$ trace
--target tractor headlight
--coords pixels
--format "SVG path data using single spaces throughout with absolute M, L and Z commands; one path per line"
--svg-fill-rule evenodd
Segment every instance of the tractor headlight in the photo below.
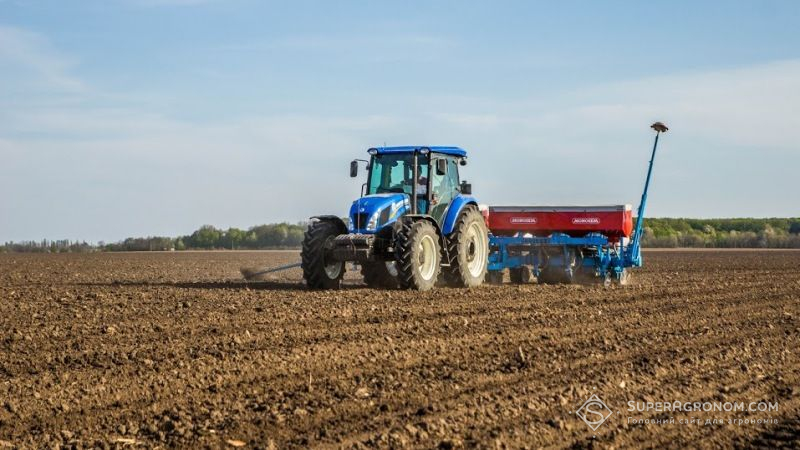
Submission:
M 379 227 L 389 222 L 390 217 L 392 208 L 390 205 L 376 212 L 372 215 L 367 223 L 366 228 L 367 230 L 374 231 Z
M 375 231 L 377 229 L 379 214 L 381 212 L 375 212 L 370 218 L 366 226 L 366 229 L 371 231 Z
M 383 208 L 380 214 L 379 220 L 379 224 L 382 226 L 389 222 L 389 220 L 392 208 L 391 206 L 386 206 L 388 207 Z

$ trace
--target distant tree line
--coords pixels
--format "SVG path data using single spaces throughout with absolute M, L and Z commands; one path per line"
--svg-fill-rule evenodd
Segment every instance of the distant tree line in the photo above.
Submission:
M 305 223 L 290 224 L 280 223 L 254 226 L 246 230 L 236 228 L 218 229 L 210 225 L 204 225 L 189 235 L 177 237 L 151 237 L 129 238 L 119 242 L 107 244 L 102 242 L 95 244 L 69 240 L 8 242 L 0 246 L 0 252 L 46 252 L 50 253 L 106 251 L 150 251 L 232 249 L 276 249 L 300 247 L 306 227 Z M 732 248 L 800 248 L 800 218 L 740 219 L 701 219 L 645 218 L 642 247 L 660 248 L 683 247 Z
M 58 240 L 50 240 L 44 239 L 40 241 L 31 241 L 7 242 L 0 246 L 0 252 L 13 252 L 46 253 L 77 253 L 95 251 L 98 247 L 84 241 Z
M 218 229 L 210 225 L 204 225 L 189 235 L 174 238 L 164 237 L 130 238 L 120 242 L 105 245 L 103 250 L 114 251 L 182 250 L 202 249 L 206 250 L 219 249 L 268 249 L 297 248 L 301 246 L 306 227 L 304 223 L 293 224 L 285 223 L 279 223 L 254 226 L 246 230 L 236 228 Z
M 670 218 L 645 218 L 642 247 L 664 248 L 679 247 L 736 248 L 800 248 L 800 218 L 738 219 L 692 219 Z
M 133 237 L 114 243 L 100 242 L 94 245 L 84 242 L 64 241 L 20 242 L 8 242 L 0 247 L 0 252 L 47 252 L 52 253 L 67 252 L 114 251 L 151 251 L 233 249 L 271 249 L 300 248 L 307 225 L 303 223 L 292 224 L 286 223 L 279 223 L 254 226 L 246 230 L 236 228 L 218 229 L 210 225 L 204 225 L 189 235 L 176 237 Z

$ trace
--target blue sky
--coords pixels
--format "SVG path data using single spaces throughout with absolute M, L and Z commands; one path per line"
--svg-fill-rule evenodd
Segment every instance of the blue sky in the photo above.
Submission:
M 460 145 L 471 153 L 464 173 L 481 201 L 491 204 L 553 204 L 638 203 L 652 137 L 648 124 L 661 119 L 671 127 L 658 156 L 648 214 L 658 216 L 711 217 L 798 216 L 800 204 L 796 197 L 800 153 L 795 135 L 800 125 L 800 3 L 796 2 L 496 2 L 438 1 L 416 2 L 272 2 L 248 0 L 112 0 L 79 2 L 0 0 L 0 240 L 59 238 L 114 241 L 128 236 L 184 234 L 203 224 L 244 227 L 274 221 L 298 221 L 318 213 L 345 214 L 350 201 L 358 195 L 360 183 L 347 177 L 347 163 L 371 146 L 411 144 Z

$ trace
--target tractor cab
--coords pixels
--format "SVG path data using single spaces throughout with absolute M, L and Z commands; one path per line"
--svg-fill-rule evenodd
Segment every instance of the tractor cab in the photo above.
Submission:
M 362 189 L 363 196 L 353 202 L 348 218 L 351 232 L 374 234 L 394 223 L 397 219 L 405 214 L 429 215 L 437 224 L 441 226 L 449 207 L 460 194 L 470 195 L 470 185 L 460 182 L 458 166 L 466 164 L 466 151 L 456 147 L 385 147 L 370 149 L 368 152 L 371 156 L 367 164 L 368 173 L 366 182 Z M 358 177 L 358 159 L 351 162 L 351 177 Z
M 483 283 L 488 263 L 488 231 L 475 198 L 471 196 L 471 186 L 459 178 L 459 167 L 466 164 L 466 151 L 457 147 L 404 146 L 372 148 L 368 150 L 369 160 L 354 159 L 350 165 L 350 177 L 358 177 L 359 163 L 366 163 L 367 179 L 361 189 L 361 196 L 350 205 L 347 223 L 335 215 L 313 216 L 304 240 L 302 253 L 304 278 L 311 288 L 334 289 L 339 287 L 348 261 L 358 263 L 367 286 L 425 290 L 430 289 L 440 282 L 453 286 L 472 287 Z

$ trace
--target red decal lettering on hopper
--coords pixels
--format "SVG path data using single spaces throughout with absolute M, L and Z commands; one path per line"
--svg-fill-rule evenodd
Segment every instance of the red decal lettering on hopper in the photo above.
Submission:
M 600 219 L 596 217 L 587 217 L 583 218 L 573 218 L 572 221 L 573 224 L 598 224 L 600 223 Z

